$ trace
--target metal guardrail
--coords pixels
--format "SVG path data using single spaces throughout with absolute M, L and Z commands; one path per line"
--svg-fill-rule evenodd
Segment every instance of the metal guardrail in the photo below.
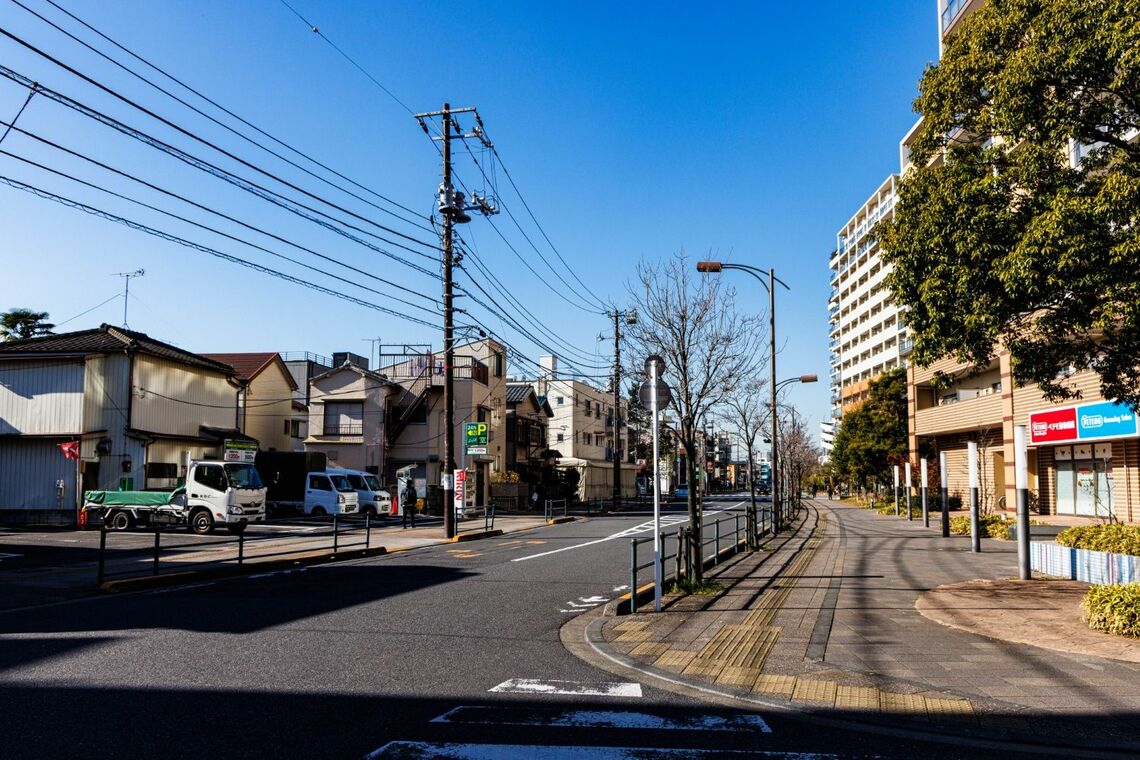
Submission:
M 553 520 L 555 516 L 559 514 L 564 517 L 568 515 L 568 499 L 561 499 L 553 500 L 547 499 L 544 504 L 544 516 L 547 521 Z
M 331 529 L 323 531 L 287 534 L 275 533 L 249 539 L 244 532 L 212 541 L 170 544 L 174 532 L 161 530 L 159 525 L 153 529 L 154 543 L 150 558 L 144 562 L 150 571 L 140 571 L 141 561 L 129 561 L 130 567 L 126 571 L 108 572 L 108 554 L 117 551 L 108 547 L 108 535 L 119 533 L 109 530 L 107 525 L 101 526 L 97 567 L 97 587 L 101 587 L 104 581 L 148 576 L 153 577 L 199 567 L 231 564 L 240 566 L 251 560 L 265 560 L 312 553 L 330 549 L 332 554 L 348 549 L 370 549 L 373 522 L 370 515 L 366 514 L 362 523 L 355 521 L 346 527 L 338 514 L 333 516 Z M 229 551 L 217 558 L 172 562 L 172 557 L 217 548 L 228 547 Z M 282 538 L 303 542 L 305 546 L 281 551 L 256 552 L 258 546 L 279 543 Z M 139 550 L 134 548 L 121 550 L 130 553 L 133 560 Z M 325 538 L 330 539 L 326 545 L 320 541 Z M 167 563 L 162 562 L 165 549 Z M 163 536 L 167 536 L 167 543 L 163 544 Z M 489 519 L 493 522 L 493 510 Z M 255 553 L 250 553 L 251 546 Z
M 741 551 L 746 544 L 746 537 L 741 528 L 741 515 L 734 515 L 730 518 L 718 519 L 705 529 L 712 527 L 712 538 L 706 538 L 703 531 L 699 540 L 702 548 L 713 545 L 713 555 L 704 559 L 704 566 L 714 566 L 720 562 L 723 538 L 732 538 L 724 548 L 731 549 L 735 553 Z M 670 536 L 663 532 L 660 535 L 662 573 L 664 582 L 664 567 L 669 558 L 674 560 L 674 581 L 691 573 L 695 554 L 692 550 L 695 546 L 691 527 L 681 526 L 672 536 L 674 549 L 670 554 L 668 550 L 668 540 Z M 648 563 L 638 564 L 638 545 L 654 542 L 654 538 L 631 538 L 630 585 L 630 613 L 636 609 L 636 600 L 639 572 L 654 567 L 653 557 Z M 733 525 L 731 534 L 723 533 L 721 525 L 731 521 Z

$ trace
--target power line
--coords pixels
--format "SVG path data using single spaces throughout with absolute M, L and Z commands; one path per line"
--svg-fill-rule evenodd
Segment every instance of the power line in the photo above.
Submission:
M 245 228 L 369 278 L 404 291 L 409 291 L 407 287 L 368 272 L 273 233 L 206 206 L 184 196 L 151 183 L 127 172 L 116 168 L 29 131 L 16 127 L 18 132 L 39 142 L 139 184 Z M 17 159 L 54 173 L 60 172 L 6 151 L 0 152 Z M 412 293 L 435 305 L 439 306 L 439 301 L 422 293 Z
M 107 94 L 171 128 L 183 135 L 212 149 L 232 160 L 303 195 L 366 223 L 409 241 L 430 248 L 435 248 L 435 244 L 426 242 L 369 219 L 324 198 L 308 191 L 240 157 L 191 131 L 184 128 L 77 70 L 0 26 L 0 33 L 13 41 Z
M 69 198 L 65 197 L 6 176 L 0 175 L 0 182 L 9 186 L 68 207 L 83 211 L 94 216 L 123 225 L 159 238 L 284 280 L 346 301 L 430 328 L 435 326 L 431 323 L 339 292 L 302 279 L 183 238 Z
M 404 245 L 367 231 L 305 204 L 294 201 L 251 181 L 233 174 L 209 162 L 192 155 L 159 139 L 123 123 L 104 113 L 51 89 L 38 85 L 27 77 L 0 64 L 0 75 L 26 87 L 38 86 L 42 95 L 89 118 L 165 153 L 191 166 L 265 200 L 274 205 L 392 259 L 430 277 L 438 279 L 438 274 L 350 233 L 339 225 L 434 261 L 434 256 L 409 248 Z
M 426 231 L 431 231 L 425 224 L 426 219 L 409 208 L 347 177 L 253 124 L 129 49 L 52 0 L 45 0 L 51 5 L 106 41 L 202 100 L 296 155 L 363 191 L 413 215 L 419 219 L 410 219 L 372 202 L 289 159 L 198 108 L 90 44 L 24 4 L 19 0 L 10 0 L 15 4 L 76 42 L 143 82 L 217 125 L 314 178 L 380 211 Z

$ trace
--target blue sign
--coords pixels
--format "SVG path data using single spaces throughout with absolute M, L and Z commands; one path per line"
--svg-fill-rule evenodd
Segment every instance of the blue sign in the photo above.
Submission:
M 1138 432 L 1136 414 L 1127 405 L 1116 402 L 1104 402 L 1077 406 L 1077 436 L 1079 440 L 1136 436 Z

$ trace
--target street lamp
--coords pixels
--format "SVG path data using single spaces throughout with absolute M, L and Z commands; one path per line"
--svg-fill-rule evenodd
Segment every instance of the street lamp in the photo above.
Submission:
M 785 386 L 796 383 L 814 383 L 818 381 L 817 374 L 805 374 L 797 377 L 789 378 L 774 384 L 773 389 L 771 406 L 772 412 L 772 468 L 773 486 L 772 491 L 773 507 L 776 512 L 776 530 L 778 530 L 780 514 L 777 485 L 778 481 L 777 472 L 777 429 L 778 425 L 777 410 L 779 405 L 776 400 L 777 392 Z M 794 407 L 789 407 L 795 415 Z
M 745 272 L 757 279 L 766 288 L 769 298 L 769 330 L 771 403 L 773 450 L 771 466 L 773 475 L 772 499 L 774 507 L 778 504 L 778 482 L 776 477 L 777 465 L 775 448 L 776 426 L 777 422 L 776 397 L 777 388 L 776 377 L 775 301 L 775 284 L 779 282 L 787 291 L 791 288 L 776 276 L 771 268 L 765 272 L 759 268 L 741 264 L 734 264 L 716 261 L 701 261 L 696 264 L 697 271 L 704 273 L 719 273 L 725 270 L 737 270 Z M 778 532 L 778 523 L 774 531 Z M 767 281 L 763 278 L 766 273 Z

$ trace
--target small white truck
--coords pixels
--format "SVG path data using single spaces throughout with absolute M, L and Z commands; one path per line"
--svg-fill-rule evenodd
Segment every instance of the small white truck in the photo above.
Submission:
M 211 533 L 217 525 L 223 525 L 232 533 L 241 533 L 249 523 L 265 521 L 266 490 L 253 464 L 215 461 L 191 461 L 188 467 L 185 485 L 173 491 L 86 491 L 84 497 L 85 524 L 101 519 L 105 526 L 114 530 L 125 530 L 135 526 L 186 524 L 193 533 L 203 534 Z

